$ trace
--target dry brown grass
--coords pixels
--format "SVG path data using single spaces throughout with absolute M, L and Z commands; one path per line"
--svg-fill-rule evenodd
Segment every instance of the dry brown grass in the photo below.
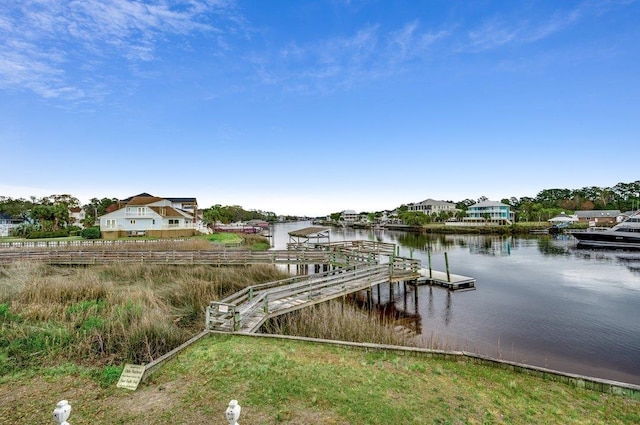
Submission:
M 268 333 L 335 340 L 407 346 L 416 346 L 415 334 L 399 331 L 397 322 L 384 317 L 375 311 L 367 312 L 352 304 L 335 300 L 327 303 L 320 304 L 285 315 L 270 322 L 265 328 Z
M 0 274 L 0 371 L 8 372 L 43 361 L 52 362 L 67 360 L 95 365 L 120 364 L 124 362 L 146 363 L 174 348 L 204 328 L 204 311 L 210 301 L 222 298 L 249 285 L 285 278 L 288 275 L 268 265 L 230 268 L 219 268 L 201 265 L 195 266 L 150 265 L 134 264 L 71 268 L 48 266 L 41 264 L 20 262 L 4 268 Z

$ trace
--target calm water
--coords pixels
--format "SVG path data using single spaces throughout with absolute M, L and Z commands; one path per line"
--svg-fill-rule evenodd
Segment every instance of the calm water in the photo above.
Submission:
M 424 338 L 434 340 L 446 348 L 464 350 L 563 371 L 636 384 L 640 384 L 640 252 L 605 251 L 576 249 L 573 238 L 553 239 L 547 236 L 532 238 L 456 235 L 429 236 L 388 230 L 362 230 L 331 228 L 330 241 L 361 239 L 395 243 L 401 247 L 400 255 L 421 259 L 424 268 L 428 268 L 428 251 L 435 270 L 445 271 L 444 252 L 449 257 L 450 272 L 476 278 L 476 291 L 450 292 L 441 287 L 420 286 L 418 294 L 417 311 L 413 292 L 396 291 L 395 308 L 419 315 L 413 320 Z M 277 224 L 274 230 L 274 248 L 284 249 L 289 241 L 288 231 L 310 226 L 308 222 Z M 388 299 L 389 289 L 382 286 L 382 301 Z

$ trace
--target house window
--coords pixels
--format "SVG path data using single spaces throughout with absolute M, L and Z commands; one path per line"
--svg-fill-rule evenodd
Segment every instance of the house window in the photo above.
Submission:
M 115 229 L 116 227 L 116 220 L 114 219 L 106 219 L 106 228 L 109 229 Z
M 130 224 L 134 224 L 137 222 L 134 220 L 130 220 Z
M 138 207 L 137 210 L 137 215 L 140 216 L 144 216 L 145 214 L 145 207 Z

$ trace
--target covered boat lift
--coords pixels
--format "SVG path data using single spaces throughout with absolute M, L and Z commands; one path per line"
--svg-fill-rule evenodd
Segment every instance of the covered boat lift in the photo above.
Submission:
M 330 243 L 330 227 L 313 226 L 315 227 L 307 227 L 289 232 L 289 243 L 297 246 L 304 245 L 308 245 L 311 243 Z

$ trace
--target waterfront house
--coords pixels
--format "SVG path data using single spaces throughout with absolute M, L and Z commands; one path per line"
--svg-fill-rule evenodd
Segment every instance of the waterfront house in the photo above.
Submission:
M 596 226 L 616 224 L 619 220 L 619 217 L 622 213 L 618 210 L 585 210 L 581 211 L 576 211 L 576 215 L 580 223 L 587 223 L 591 226 Z
M 417 203 L 412 203 L 407 205 L 409 211 L 420 211 L 428 215 L 436 215 L 443 211 L 448 212 L 455 214 L 458 210 L 455 203 L 444 201 L 440 201 L 431 199 L 427 199 Z
M 70 220 L 69 225 L 81 226 L 86 217 L 86 213 L 85 213 L 84 209 L 77 207 L 72 207 L 74 208 L 69 208 L 69 216 Z
M 24 221 L 20 219 L 16 219 L 9 215 L 4 213 L 0 212 L 0 237 L 6 237 L 10 236 L 12 229 L 20 225 Z
M 145 193 L 119 201 L 117 209 L 104 215 L 99 218 L 102 237 L 107 239 L 130 236 L 177 237 L 194 236 L 197 232 L 196 218 L 197 206 L 196 198 L 160 198 Z
M 484 201 L 475 204 L 468 207 L 467 212 L 467 217 L 463 217 L 463 223 L 475 225 L 483 225 L 487 224 L 498 225 L 509 225 L 513 223 L 515 216 L 515 212 L 511 211 L 510 205 L 507 205 L 500 202 L 490 201 Z
M 353 210 L 345 210 L 341 212 L 340 219 L 346 223 L 352 223 L 356 222 L 359 218 L 359 215 Z

